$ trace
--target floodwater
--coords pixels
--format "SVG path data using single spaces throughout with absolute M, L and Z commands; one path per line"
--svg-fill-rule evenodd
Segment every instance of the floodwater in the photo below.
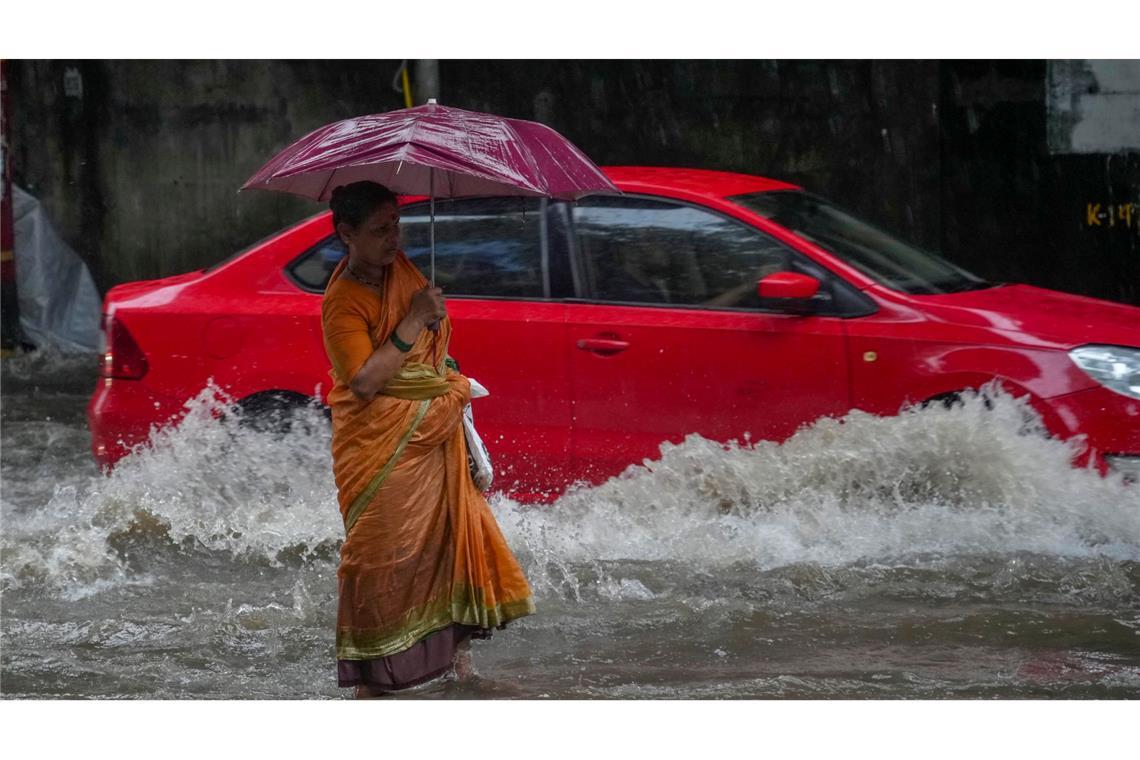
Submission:
M 1067 447 L 1041 435 L 1018 402 L 1001 396 L 989 410 L 980 400 L 883 419 L 860 414 L 819 422 L 786 442 L 723 446 L 694 437 L 601 486 L 573 491 L 552 505 L 532 507 L 495 497 L 491 505 L 535 588 L 539 613 L 472 645 L 479 677 L 463 684 L 446 679 L 409 691 L 406 698 L 716 699 L 729 698 L 1132 698 L 1140 696 L 1140 488 L 1069 467 Z M 126 458 L 110 477 L 99 474 L 90 457 L 84 410 L 94 379 L 94 360 L 27 356 L 4 360 L 2 407 L 1 688 L 4 698 L 296 699 L 349 697 L 334 681 L 335 565 L 342 531 L 331 477 L 328 426 L 317 412 L 285 438 L 216 419 L 219 399 L 204 392 L 180 429 L 155 433 L 151 447 Z

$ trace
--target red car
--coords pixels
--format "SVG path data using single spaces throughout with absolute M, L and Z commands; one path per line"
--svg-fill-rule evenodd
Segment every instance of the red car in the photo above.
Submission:
M 1084 460 L 1134 473 L 1140 469 L 1140 309 L 1023 285 L 990 283 L 863 222 L 830 203 L 789 184 L 754 176 L 670 168 L 609 168 L 606 172 L 625 195 L 588 197 L 574 204 L 540 199 L 492 198 L 437 202 L 437 280 L 445 288 L 455 329 L 451 354 L 493 394 L 476 404 L 476 419 L 497 463 L 496 484 L 515 499 L 549 499 L 574 481 L 598 482 L 693 432 L 712 439 L 785 439 L 807 422 L 856 409 L 889 416 L 909 404 L 946 399 L 994 380 L 1017 395 L 1026 395 L 1054 436 L 1087 440 Z M 327 212 L 316 215 L 207 270 L 114 287 L 105 300 L 106 355 L 102 378 L 88 409 L 95 457 L 108 467 L 146 437 L 152 425 L 177 419 L 186 403 L 212 380 L 253 412 L 322 400 L 331 386 L 319 319 L 322 289 L 345 247 L 335 238 Z M 427 203 L 414 199 L 401 206 L 405 251 L 418 264 L 427 262 Z

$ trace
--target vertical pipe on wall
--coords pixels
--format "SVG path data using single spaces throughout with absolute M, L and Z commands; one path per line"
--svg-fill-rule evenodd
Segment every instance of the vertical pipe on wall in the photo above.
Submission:
M 417 104 L 426 104 L 429 99 L 440 99 L 440 93 L 439 60 L 416 60 L 414 69 L 415 81 L 413 90 Z

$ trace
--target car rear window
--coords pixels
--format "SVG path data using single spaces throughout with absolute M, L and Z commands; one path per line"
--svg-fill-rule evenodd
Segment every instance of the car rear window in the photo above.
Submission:
M 548 212 L 545 199 L 504 197 L 436 201 L 435 218 L 436 280 L 452 296 L 541 299 L 568 296 L 568 253 L 563 245 L 553 245 L 549 239 L 566 233 L 553 219 L 554 230 L 542 216 Z M 330 234 L 293 261 L 286 270 L 291 279 L 302 288 L 311 292 L 323 292 L 334 269 L 348 251 L 337 235 Z M 430 270 L 430 224 L 429 203 L 409 204 L 401 209 L 401 246 L 411 261 L 428 277 Z
M 288 270 L 293 279 L 306 290 L 323 292 L 335 267 L 347 253 L 347 248 L 337 235 L 331 235 L 314 246 L 290 266 Z
M 435 214 L 436 282 L 451 295 L 509 298 L 549 298 L 548 276 L 544 276 L 544 257 L 543 202 L 536 198 L 503 197 L 436 201 Z M 401 232 L 404 251 L 426 276 L 429 272 L 430 246 L 429 203 L 418 203 L 404 207 L 401 212 Z

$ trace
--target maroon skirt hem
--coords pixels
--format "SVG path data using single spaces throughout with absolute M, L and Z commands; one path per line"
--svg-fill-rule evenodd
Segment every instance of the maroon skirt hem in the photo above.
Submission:
M 490 638 L 491 631 L 481 628 L 454 623 L 428 635 L 408 649 L 386 657 L 362 660 L 337 659 L 338 687 L 350 687 L 364 685 L 386 691 L 396 691 L 417 686 L 446 674 L 451 668 L 456 652 L 465 641 L 471 638 Z

